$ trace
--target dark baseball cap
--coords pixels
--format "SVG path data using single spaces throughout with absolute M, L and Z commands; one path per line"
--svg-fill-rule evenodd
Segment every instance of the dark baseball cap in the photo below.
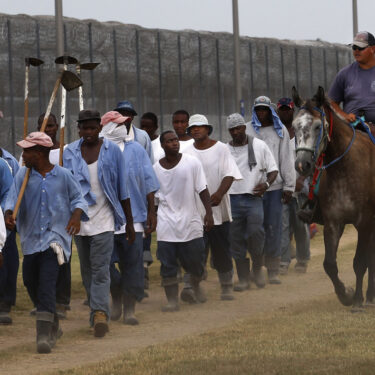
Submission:
M 365 48 L 369 46 L 374 46 L 375 44 L 375 40 L 374 35 L 366 31 L 361 31 L 356 34 L 351 45 L 353 46 L 357 46 L 361 48 Z
M 290 109 L 294 109 L 295 104 L 294 103 L 292 99 L 287 97 L 284 97 L 280 99 L 279 100 L 277 103 L 277 108 L 279 108 L 283 106 L 286 106 L 290 108 Z
M 87 109 L 79 112 L 78 118 L 77 122 L 82 122 L 92 120 L 98 120 L 100 123 L 101 119 L 100 112 L 94 109 Z

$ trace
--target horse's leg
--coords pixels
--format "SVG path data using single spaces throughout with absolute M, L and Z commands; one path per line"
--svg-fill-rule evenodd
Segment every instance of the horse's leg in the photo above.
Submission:
M 338 276 L 338 271 L 336 259 L 337 253 L 338 244 L 344 229 L 345 224 L 339 223 L 335 223 L 325 220 L 324 231 L 325 255 L 324 263 L 323 264 L 325 271 L 330 278 L 334 286 L 335 291 L 340 301 L 343 305 L 348 306 L 352 305 L 354 292 L 351 288 L 345 288 L 345 286 Z
M 367 251 L 367 255 L 368 277 L 368 287 L 366 295 L 366 305 L 369 306 L 375 307 L 375 259 L 374 238 L 374 234 L 372 234 L 371 237 Z M 370 233 L 374 233 L 371 230 L 370 228 Z
M 371 244 L 371 230 L 370 232 L 366 230 L 368 228 L 358 229 L 358 240 L 356 252 L 353 261 L 353 268 L 355 272 L 356 278 L 356 287 L 353 302 L 353 307 L 356 311 L 363 307 L 363 281 L 364 275 L 366 271 L 368 262 L 367 258 L 369 247 Z

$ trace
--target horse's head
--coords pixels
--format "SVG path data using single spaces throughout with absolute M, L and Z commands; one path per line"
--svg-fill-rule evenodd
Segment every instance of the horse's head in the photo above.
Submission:
M 306 101 L 301 99 L 295 87 L 292 90 L 294 102 L 300 109 L 293 122 L 296 141 L 296 158 L 295 167 L 298 173 L 305 176 L 313 174 L 317 160 L 327 147 L 328 133 L 329 124 L 328 124 L 323 107 L 323 105 L 327 103 L 323 88 L 319 87 L 317 92 L 313 98 Z

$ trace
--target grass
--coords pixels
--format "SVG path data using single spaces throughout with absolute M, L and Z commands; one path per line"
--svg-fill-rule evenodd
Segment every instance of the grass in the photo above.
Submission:
M 84 367 L 50 373 L 56 375 L 117 375 L 129 373 L 133 375 L 144 375 L 195 374 L 199 375 L 248 374 L 375 374 L 375 332 L 372 328 L 374 323 L 375 311 L 370 309 L 361 314 L 352 314 L 348 308 L 344 308 L 333 295 L 293 305 L 237 321 L 226 327 L 219 330 L 211 331 L 162 344 L 153 345 L 133 352 L 126 352 L 111 360 Z M 30 356 L 34 351 L 34 345 L 21 344 L 0 352 L 0 360 L 16 360 Z M 84 298 L 85 294 L 81 283 L 77 253 L 74 251 L 72 266 L 72 298 Z M 28 297 L 21 283 L 19 283 L 16 313 L 25 315 L 25 311 L 31 307 Z M 350 262 L 353 255 L 353 243 L 348 243 L 340 248 L 339 263 Z M 156 260 L 150 269 L 151 284 L 160 284 L 159 267 Z M 85 332 L 80 329 L 63 336 L 64 341 L 71 342 Z M 323 254 L 319 254 L 311 260 L 311 272 L 321 265 Z M 312 248 L 322 247 L 322 227 L 312 242 Z M 156 246 L 154 237 L 152 244 L 153 255 Z
M 374 355 L 375 343 L 375 333 L 372 328 L 375 316 L 372 310 L 362 314 L 351 314 L 331 297 L 325 297 L 318 300 L 296 305 L 257 317 L 239 321 L 220 331 L 210 332 L 159 345 L 150 346 L 133 354 L 127 353 L 113 360 L 100 363 L 94 366 L 57 372 L 61 375 L 116 375 L 129 373 L 133 375 L 151 375 L 194 374 L 198 375 L 247 374 L 374 374 L 375 359 Z

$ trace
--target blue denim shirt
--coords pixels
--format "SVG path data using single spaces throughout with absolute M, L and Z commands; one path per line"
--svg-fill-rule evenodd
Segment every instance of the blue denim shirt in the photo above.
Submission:
M 146 197 L 149 193 L 157 191 L 160 186 L 149 157 L 146 151 L 139 143 L 132 141 L 125 143 L 123 154 L 125 158 L 125 169 L 131 203 L 133 218 L 134 223 L 144 223 L 147 219 L 147 210 L 148 206 Z
M 126 221 L 125 216 L 120 201 L 126 200 L 129 196 L 125 172 L 125 161 L 120 149 L 116 144 L 106 139 L 103 139 L 103 144 L 100 150 L 98 161 L 98 178 L 104 192 L 114 211 L 115 226 L 115 230 L 119 230 Z M 96 195 L 92 193 L 91 188 L 88 166 L 81 154 L 81 145 L 83 140 L 82 138 L 66 146 L 63 156 L 63 163 L 64 167 L 70 170 L 81 186 L 83 195 L 89 206 L 96 204 Z
M 66 232 L 66 227 L 74 210 L 78 208 L 82 209 L 84 213 L 82 216 L 84 220 L 88 220 L 87 213 L 87 204 L 82 195 L 81 190 L 79 185 L 69 171 L 59 166 L 55 166 L 45 177 L 31 168 L 30 177 L 20 207 L 17 219 L 17 229 L 20 235 L 22 251 L 24 255 L 28 255 L 47 250 L 50 246 L 51 242 L 58 242 L 63 248 L 66 259 L 69 259 L 71 252 L 71 236 Z M 27 169 L 26 167 L 22 167 L 15 177 L 9 191 L 5 206 L 5 210 L 13 210 Z
M 154 159 L 153 155 L 152 144 L 147 132 L 132 125 L 134 132 L 134 140 L 143 146 L 143 147 L 146 151 L 150 159 L 152 164 L 154 163 Z
M 13 155 L 9 153 L 9 152 L 2 148 L 1 147 L 2 153 L 2 158 L 8 163 L 12 170 L 12 173 L 13 177 L 16 175 L 20 167 L 18 162 Z
M 13 181 L 13 179 L 11 171 L 9 166 L 6 161 L 0 158 L 0 204 L 2 209 L 4 210 L 5 202 L 7 197 L 8 191 Z

